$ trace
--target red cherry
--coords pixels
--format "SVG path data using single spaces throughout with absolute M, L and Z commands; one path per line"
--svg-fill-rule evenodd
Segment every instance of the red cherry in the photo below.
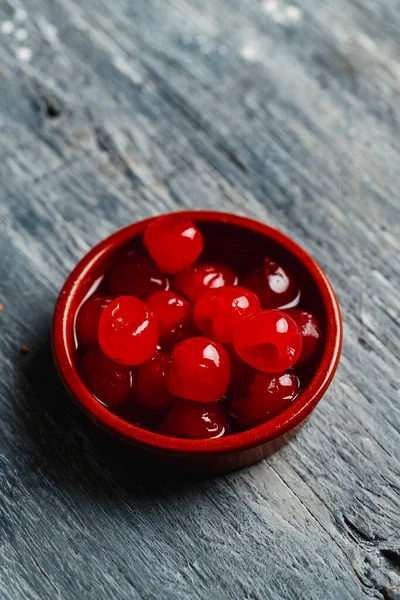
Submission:
M 235 286 L 227 286 L 217 289 L 210 289 L 204 292 L 197 301 L 194 308 L 194 317 L 196 325 L 202 334 L 222 343 L 228 343 L 232 342 L 233 332 L 234 327 L 245 317 L 260 311 L 260 303 L 257 296 L 252 292 L 243 287 Z
M 298 284 L 290 273 L 278 264 L 267 257 L 264 262 L 264 266 L 256 269 L 246 277 L 243 282 L 243 286 L 248 288 L 258 296 L 262 309 L 285 308 L 294 307 L 299 303 L 300 297 L 300 290 Z
M 160 271 L 154 261 L 148 256 L 135 251 L 131 251 L 119 256 L 116 260 L 110 271 L 109 288 L 112 294 L 116 296 L 123 296 L 127 295 L 136 297 L 142 300 L 146 300 L 149 295 L 159 291 L 169 289 L 169 281 L 165 274 Z
M 274 310 L 266 310 L 244 318 L 235 329 L 233 337 L 233 345 L 238 355 L 247 363 L 261 371 L 269 373 L 278 373 L 286 370 L 293 366 L 300 357 L 302 345 L 302 339 L 298 327 L 291 317 L 282 311 Z
M 86 386 L 95 397 L 111 409 L 114 409 L 122 405 L 128 398 L 131 392 L 132 384 L 132 372 L 129 367 L 116 363 L 105 356 L 99 347 L 95 346 L 86 351 L 81 358 L 79 368 L 81 376 Z
M 166 372 L 171 360 L 171 355 L 166 353 L 159 352 L 149 361 L 137 367 L 134 386 L 134 393 L 137 404 L 153 411 L 164 411 L 169 407 L 173 399 L 172 395 L 167 391 L 165 383 L 166 376 Z
M 115 411 L 118 416 L 127 422 L 146 430 L 157 432 L 161 417 L 164 417 L 163 413 L 144 408 L 144 407 L 134 402 L 129 402 L 119 410 Z
M 255 376 L 248 396 L 233 401 L 231 408 L 231 413 L 240 425 L 245 428 L 250 428 L 261 424 L 276 416 L 288 407 L 299 394 L 299 380 L 294 374 L 290 373 L 279 374 L 257 373 Z
M 321 337 L 321 330 L 317 320 L 313 315 L 307 312 L 294 309 L 290 309 L 285 311 L 296 323 L 300 331 L 302 338 L 302 351 L 299 359 L 296 364 L 296 368 L 302 366 L 309 361 L 317 346 Z
M 136 298 L 128 296 L 117 297 L 103 312 L 100 319 L 98 335 L 100 347 L 109 358 L 121 364 L 135 366 L 150 360 L 156 351 L 159 334 L 158 324 L 153 314 L 144 302 Z
M 172 362 L 166 378 L 167 389 L 175 396 L 189 400 L 203 402 L 216 402 L 226 393 L 230 380 L 231 372 L 229 356 L 224 348 L 219 344 L 206 338 L 194 337 L 183 341 L 174 347 Z
M 173 281 L 173 287 L 193 303 L 208 289 L 214 289 L 229 285 L 237 285 L 238 279 L 236 275 L 232 269 L 225 265 L 207 263 L 198 263 L 177 274 Z
M 251 384 L 257 371 L 251 366 L 242 360 L 237 354 L 232 345 L 228 344 L 226 347 L 231 363 L 231 381 L 228 390 L 226 394 L 227 398 L 231 400 L 235 398 L 247 396 L 249 393 Z
M 160 428 L 160 432 L 164 435 L 181 438 L 200 439 L 207 439 L 220 437 L 228 432 L 228 418 L 221 404 L 216 402 L 210 403 L 190 402 L 192 401 L 178 399 L 174 403 L 170 411 L 161 423 Z
M 157 218 L 148 225 L 144 233 L 143 240 L 145 246 L 152 257 L 163 272 L 174 274 L 191 265 L 198 259 L 203 249 L 203 238 L 201 232 L 191 220 L 183 215 L 175 214 L 173 215 L 165 215 Z
M 112 302 L 113 298 L 105 295 L 96 295 L 87 300 L 79 311 L 76 322 L 76 333 L 79 346 L 87 348 L 94 345 L 97 345 L 98 335 L 98 328 L 101 315 L 104 309 Z
M 178 342 L 194 335 L 196 331 L 193 320 L 193 313 L 192 308 L 188 301 L 174 292 L 164 291 L 151 295 L 146 302 L 158 321 L 160 332 L 160 342 L 161 346 L 170 349 Z

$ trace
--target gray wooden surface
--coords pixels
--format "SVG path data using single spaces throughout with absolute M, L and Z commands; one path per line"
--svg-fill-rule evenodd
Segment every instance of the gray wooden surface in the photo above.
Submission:
M 400 343 L 400 5 L 398 0 L 299 0 L 296 6 L 270 0 L 0 0 L 0 302 L 5 306 L 0 315 L 0 599 L 262 600 L 400 598 Z M 92 245 L 122 225 L 158 212 L 186 207 L 217 208 L 257 217 L 289 233 L 317 258 L 330 276 L 341 302 L 345 324 L 344 354 L 335 382 L 299 436 L 282 451 L 253 467 L 213 480 L 189 480 L 145 472 L 105 446 L 64 394 L 53 369 L 49 347 L 49 326 L 56 296 L 69 270 Z M 29 345 L 29 354 L 21 354 L 20 345 Z

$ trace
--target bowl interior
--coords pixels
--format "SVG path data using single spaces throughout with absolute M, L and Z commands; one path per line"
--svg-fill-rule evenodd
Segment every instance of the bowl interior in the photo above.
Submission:
M 255 441 L 270 440 L 286 432 L 303 420 L 321 397 L 333 376 L 340 352 L 341 338 L 340 314 L 335 296 L 325 276 L 313 259 L 291 240 L 279 232 L 260 223 L 240 217 L 215 213 L 189 212 L 191 216 L 201 230 L 205 240 L 205 249 L 200 259 L 227 264 L 233 268 L 241 279 L 262 263 L 265 257 L 271 257 L 294 274 L 300 285 L 302 293 L 300 307 L 314 314 L 320 323 L 323 334 L 323 340 L 311 364 L 300 373 L 302 392 L 291 406 L 272 420 L 251 430 L 212 440 L 178 440 L 140 429 L 126 422 L 109 411 L 94 398 L 81 382 L 76 370 L 77 348 L 75 333 L 75 320 L 80 306 L 95 291 L 107 291 L 107 271 L 121 252 L 132 249 L 142 250 L 142 233 L 149 220 L 135 224 L 117 232 L 94 248 L 77 266 L 67 281 L 61 293 L 54 319 L 53 339 L 56 362 L 64 382 L 75 400 L 88 412 L 123 436 L 146 444 L 189 451 L 203 450 L 231 450 L 235 448 L 251 446 Z

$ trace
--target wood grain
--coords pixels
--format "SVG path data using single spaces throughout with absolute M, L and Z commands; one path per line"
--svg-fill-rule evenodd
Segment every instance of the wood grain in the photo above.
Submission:
M 400 598 L 400 265 L 399 8 L 397 0 L 337 0 L 328 4 L 301 0 L 293 7 L 279 0 L 84 0 L 4 0 L 0 5 L 0 303 L 1 417 L 0 430 L 0 597 L 6 600 L 26 599 L 255 600 Z M 120 226 L 148 215 L 184 207 L 222 209 L 257 217 L 287 232 L 317 258 L 332 280 L 342 306 L 345 325 L 344 355 L 335 382 L 297 439 L 274 456 L 248 469 L 213 480 L 188 480 L 163 473 L 149 473 L 98 438 L 64 394 L 53 368 L 49 348 L 49 326 L 56 296 L 68 272 L 89 247 Z

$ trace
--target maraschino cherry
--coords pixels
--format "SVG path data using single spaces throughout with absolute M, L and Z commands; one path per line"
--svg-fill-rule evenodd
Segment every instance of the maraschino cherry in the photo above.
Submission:
M 167 436 L 194 439 L 207 439 L 220 437 L 228 432 L 229 425 L 227 415 L 221 404 L 217 402 L 208 403 L 200 402 L 193 402 L 186 400 L 176 399 L 170 411 L 161 423 L 159 432 Z
M 244 428 L 254 427 L 265 422 L 279 414 L 289 406 L 297 396 L 299 392 L 299 379 L 292 373 L 275 374 L 263 373 L 257 373 L 251 385 L 249 394 L 245 397 L 234 400 L 231 409 L 232 414 L 238 423 Z
M 94 346 L 85 352 L 81 358 L 79 368 L 81 376 L 85 384 L 95 397 L 110 408 L 115 409 L 124 404 L 128 399 L 132 389 L 132 370 L 127 366 L 119 364 L 109 359 L 101 350 L 98 346 Z
M 152 359 L 138 366 L 135 371 L 134 392 L 135 399 L 138 404 L 144 408 L 154 411 L 165 411 L 171 404 L 173 400 L 173 396 L 167 391 L 165 383 L 166 377 L 166 373 L 171 361 L 171 355 L 167 353 L 157 352 Z
M 300 289 L 295 279 L 292 274 L 270 258 L 266 258 L 262 267 L 257 268 L 245 278 L 242 285 L 255 293 L 259 297 L 262 309 L 273 309 L 294 307 L 299 303 L 300 297 Z
M 234 331 L 233 338 L 233 345 L 238 355 L 246 362 L 260 371 L 271 373 L 278 373 L 289 369 L 296 363 L 300 356 L 302 345 L 302 339 L 298 327 L 291 317 L 282 311 L 274 310 L 266 310 L 247 317 L 241 321 Z
M 131 296 L 136 297 L 142 300 L 146 300 L 148 296 L 158 291 L 168 290 L 170 285 L 168 277 L 159 269 L 154 261 L 146 254 L 135 251 L 129 251 L 119 256 L 114 265 L 111 271 L 108 284 L 111 293 L 115 296 Z
M 241 321 L 245 317 L 260 311 L 260 303 L 257 296 L 252 292 L 240 286 L 226 286 L 216 289 L 210 289 L 203 293 L 197 301 L 194 308 L 194 317 L 197 327 L 203 335 L 222 343 L 228 343 L 232 342 L 233 330 Z
M 103 294 L 99 294 L 91 297 L 90 299 L 86 301 L 79 311 L 76 323 L 76 333 L 79 347 L 80 346 L 87 348 L 98 344 L 98 328 L 101 315 L 105 308 L 113 301 L 112 297 Z
M 200 255 L 203 249 L 203 238 L 200 231 L 193 221 L 183 215 L 175 214 L 173 215 L 164 215 L 151 222 L 146 229 L 143 236 L 143 241 L 146 248 L 161 270 L 166 273 L 175 274 L 196 262 Z
M 175 396 L 189 400 L 201 402 L 215 402 L 223 397 L 228 388 L 231 375 L 230 361 L 226 350 L 218 343 L 204 337 L 194 337 L 181 342 L 174 347 L 171 365 L 167 374 L 166 383 L 168 391 Z
M 120 364 L 134 366 L 141 364 L 152 358 L 156 352 L 159 336 L 159 329 L 157 321 L 151 311 L 143 301 L 130 296 L 121 296 L 112 301 L 103 312 L 100 319 L 98 335 L 100 347 L 107 356 Z
M 187 298 L 194 304 L 198 299 L 206 290 L 220 288 L 228 285 L 230 286 L 238 284 L 238 278 L 234 271 L 228 266 L 215 263 L 198 263 L 177 274 L 173 280 L 172 285 L 174 289 Z
M 302 366 L 308 362 L 314 353 L 317 347 L 321 337 L 321 331 L 317 319 L 311 314 L 305 311 L 294 309 L 290 309 L 285 311 L 296 323 L 298 325 L 302 338 L 302 351 L 300 357 L 295 365 L 298 367 Z
M 192 307 L 186 299 L 176 293 L 169 291 L 162 292 L 158 292 L 150 296 L 147 300 L 147 304 L 155 316 L 158 322 L 160 330 L 160 345 L 170 351 L 174 345 L 186 338 L 196 335 L 196 328 L 194 324 Z

